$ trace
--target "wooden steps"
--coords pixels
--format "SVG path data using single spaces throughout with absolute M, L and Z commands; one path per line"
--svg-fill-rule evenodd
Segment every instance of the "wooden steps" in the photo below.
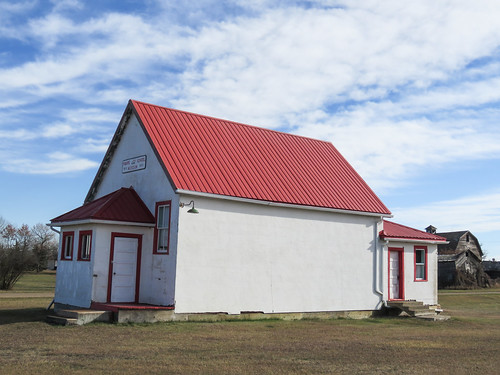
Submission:
M 48 323 L 62 325 L 80 325 L 87 324 L 93 322 L 113 322 L 113 313 L 110 311 L 102 311 L 86 309 L 77 309 L 73 310 L 67 309 L 61 310 L 55 310 L 55 315 L 51 315 L 47 316 L 46 320 Z
M 415 301 L 413 300 L 409 301 L 398 300 L 394 301 L 387 301 L 387 307 L 392 308 L 398 309 L 406 314 L 411 317 L 428 320 L 437 321 L 447 320 L 451 317 L 445 315 L 440 314 L 443 310 L 439 308 L 433 308 L 427 305 L 420 301 Z

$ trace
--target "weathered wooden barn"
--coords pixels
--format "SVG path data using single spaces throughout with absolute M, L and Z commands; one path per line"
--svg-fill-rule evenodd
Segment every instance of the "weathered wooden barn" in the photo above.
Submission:
M 430 225 L 426 230 L 434 233 L 447 239 L 447 243 L 438 245 L 438 284 L 440 288 L 451 287 L 484 287 L 488 285 L 488 279 L 484 272 L 482 262 L 483 253 L 479 242 L 475 236 L 468 230 L 436 233 L 436 228 Z
M 57 273 L 55 299 L 56 307 L 83 307 L 120 305 L 125 310 L 139 306 L 169 307 L 173 312 L 169 319 L 189 314 L 216 313 L 235 315 L 251 312 L 267 314 L 331 312 L 361 312 L 366 316 L 382 308 L 388 300 L 414 299 L 430 305 L 437 305 L 437 246 L 445 238 L 384 221 L 392 214 L 331 143 L 130 100 L 86 198 L 84 205 L 53 219 L 50 224 L 61 228 L 60 257 Z

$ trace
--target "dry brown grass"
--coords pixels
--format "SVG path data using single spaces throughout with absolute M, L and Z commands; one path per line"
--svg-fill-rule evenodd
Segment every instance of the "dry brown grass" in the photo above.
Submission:
M 17 308 L 14 300 L 0 300 L 3 309 L 0 313 L 0 373 L 5 374 L 81 374 L 86 373 L 129 374 L 145 373 L 170 374 L 347 374 L 498 374 L 500 366 L 500 294 L 474 295 L 472 300 L 468 295 L 456 294 L 441 297 L 441 304 L 455 313 L 453 320 L 445 322 L 429 322 L 397 318 L 360 320 L 227 322 L 215 323 L 165 323 L 138 325 L 91 324 L 86 326 L 68 327 L 54 326 L 38 321 L 50 299 L 24 299 Z

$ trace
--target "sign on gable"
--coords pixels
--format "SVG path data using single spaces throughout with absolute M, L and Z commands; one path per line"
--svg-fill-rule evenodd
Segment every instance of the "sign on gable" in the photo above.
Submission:
M 146 155 L 141 155 L 143 156 L 138 156 L 133 158 L 127 159 L 122 161 L 122 173 L 128 173 L 144 169 L 146 168 Z

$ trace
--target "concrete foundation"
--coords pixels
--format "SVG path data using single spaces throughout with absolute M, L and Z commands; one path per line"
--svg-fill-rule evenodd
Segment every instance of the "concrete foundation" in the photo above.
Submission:
M 115 315 L 115 321 L 119 323 L 148 323 L 174 321 L 209 322 L 248 320 L 287 320 L 318 319 L 337 319 L 341 318 L 348 319 L 364 319 L 376 316 L 381 312 L 377 311 L 350 311 L 328 312 L 290 313 L 271 313 L 249 312 L 242 312 L 241 314 L 211 313 L 183 314 L 185 313 L 176 314 L 174 310 L 120 310 Z

